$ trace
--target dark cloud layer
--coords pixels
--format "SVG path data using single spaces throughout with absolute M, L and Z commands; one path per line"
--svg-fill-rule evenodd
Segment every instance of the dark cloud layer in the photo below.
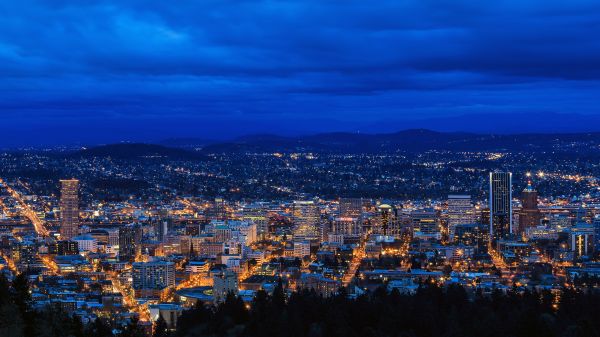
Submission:
M 387 128 L 436 125 L 435 120 L 446 120 L 445 127 L 465 130 L 518 131 L 545 123 L 520 123 L 518 118 L 540 118 L 546 114 L 566 114 L 565 130 L 597 127 L 576 122 L 598 115 L 600 91 L 600 1 L 464 1 L 436 1 L 430 0 L 396 1 L 248 1 L 114 1 L 1 1 L 0 7 L 0 118 L 6 127 L 0 138 L 0 144 L 113 141 L 120 139 L 155 139 L 177 136 L 223 137 L 252 132 L 297 133 L 330 130 L 375 130 L 384 123 Z M 500 123 L 502 130 L 481 125 L 482 118 L 470 119 L 458 116 L 487 116 L 492 121 L 504 115 L 516 119 L 514 124 Z M 453 117 L 463 122 L 452 127 Z

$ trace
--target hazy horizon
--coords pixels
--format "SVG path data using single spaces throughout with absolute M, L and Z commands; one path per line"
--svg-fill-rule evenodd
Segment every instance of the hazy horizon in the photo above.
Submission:
M 389 134 L 412 130 L 424 130 L 443 133 L 462 133 L 486 135 L 495 134 L 502 135 L 592 133 L 600 132 L 600 116 L 580 116 L 555 114 L 544 120 L 540 119 L 544 114 L 529 115 L 525 123 L 517 113 L 510 115 L 497 115 L 495 120 L 485 116 L 464 115 L 453 118 L 444 118 L 437 120 L 417 120 L 383 124 L 379 125 L 375 123 L 361 127 L 351 128 L 330 129 L 324 128 L 304 128 L 294 125 L 289 128 L 270 128 L 265 125 L 256 125 L 252 129 L 247 126 L 254 121 L 243 122 L 239 128 L 232 127 L 227 131 L 213 127 L 210 132 L 194 131 L 195 126 L 188 123 L 182 123 L 181 129 L 174 125 L 151 125 L 136 130 L 136 136 L 132 135 L 126 128 L 131 125 L 100 126 L 106 130 L 93 129 L 98 132 L 91 132 L 86 128 L 67 134 L 55 132 L 50 129 L 41 129 L 37 132 L 54 132 L 54 136 L 43 139 L 29 139 L 26 132 L 11 138 L 5 137 L 11 133 L 4 133 L 0 138 L 0 148 L 11 149 L 32 147 L 36 148 L 70 146 L 94 146 L 121 143 L 134 143 L 161 144 L 171 141 L 184 140 L 216 142 L 229 142 L 246 136 L 268 135 L 292 138 L 332 133 L 377 134 Z M 473 128 L 465 127 L 464 119 L 481 118 L 482 126 Z M 569 123 L 566 128 L 559 120 Z M 173 121 L 175 125 L 181 122 Z

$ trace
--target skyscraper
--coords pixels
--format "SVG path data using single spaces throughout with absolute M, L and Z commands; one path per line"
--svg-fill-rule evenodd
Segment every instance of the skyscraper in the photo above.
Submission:
M 79 181 L 76 179 L 69 179 L 67 180 L 61 180 L 61 193 L 60 206 L 61 218 L 60 235 L 62 240 L 69 240 L 73 237 L 78 235 L 79 210 L 78 205 L 79 200 L 78 195 L 78 189 Z
M 449 240 L 453 242 L 455 235 L 455 229 L 457 225 L 462 224 L 471 224 L 476 222 L 476 217 L 471 200 L 471 195 L 449 195 L 447 203 L 448 203 L 448 230 Z
M 212 207 L 207 208 L 207 217 L 212 220 L 212 219 L 220 221 L 225 221 L 227 218 L 227 214 L 226 203 L 224 199 L 220 197 L 218 197 L 214 199 L 214 204 L 213 202 Z
M 388 230 L 390 226 L 396 219 L 396 212 L 395 208 L 387 204 L 380 204 L 377 208 L 379 214 L 377 221 L 377 226 L 373 232 L 379 234 L 388 235 Z
M 362 217 L 363 199 L 361 198 L 340 198 L 339 203 L 339 212 L 340 217 L 348 218 L 347 217 L 359 219 Z
M 512 173 L 508 172 L 490 172 L 489 192 L 490 220 L 490 235 L 492 242 L 507 236 L 513 232 L 512 224 Z
M 432 208 L 426 208 L 412 211 L 410 215 L 410 219 L 414 237 L 417 237 L 423 239 L 432 239 L 441 240 L 441 234 L 439 216 L 436 210 Z
M 362 226 L 357 220 L 356 218 L 346 217 L 337 217 L 332 222 L 332 226 L 331 233 L 335 235 L 342 235 L 345 237 L 349 237 L 356 238 L 360 237 L 361 233 Z
M 165 238 L 171 229 L 173 225 L 173 221 L 169 214 L 169 209 L 162 209 L 158 212 L 158 216 L 154 223 L 154 230 L 156 238 L 160 241 L 163 242 Z
M 132 264 L 132 284 L 134 289 L 163 289 L 167 287 L 171 287 L 175 285 L 175 267 L 173 262 L 157 261 L 155 262 L 136 262 Z
M 294 201 L 293 204 L 292 215 L 292 219 L 295 226 L 294 237 L 309 239 L 316 239 L 320 237 L 319 229 L 320 213 L 318 206 L 312 201 Z
M 538 226 L 540 225 L 541 214 L 538 205 L 538 195 L 536 190 L 532 188 L 531 181 L 528 181 L 527 187 L 522 191 L 521 198 L 522 208 L 519 214 L 519 232 L 522 233 L 528 228 Z
M 130 225 L 123 226 L 119 228 L 119 259 L 122 261 L 133 261 L 140 250 L 140 244 L 142 237 L 142 230 L 140 226 L 133 224 L 128 224 Z

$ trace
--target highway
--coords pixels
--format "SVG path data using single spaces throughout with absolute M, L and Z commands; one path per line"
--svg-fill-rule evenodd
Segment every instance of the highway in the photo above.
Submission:
M 16 200 L 21 208 L 21 214 L 27 218 L 31 221 L 37 234 L 41 236 L 49 236 L 49 232 L 46 228 L 44 223 L 31 208 L 23 199 L 21 195 L 15 190 L 8 185 L 1 177 L 0 179 L 0 185 L 2 185 L 10 195 L 10 196 Z

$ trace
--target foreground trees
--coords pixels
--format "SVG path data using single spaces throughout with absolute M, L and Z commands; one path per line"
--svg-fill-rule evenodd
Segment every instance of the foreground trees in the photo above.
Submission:
M 155 324 L 154 335 L 162 337 L 222 336 L 323 337 L 337 336 L 350 337 L 403 336 L 407 337 L 468 336 L 500 337 L 505 336 L 544 336 L 557 337 L 600 336 L 600 294 L 592 288 L 582 291 L 565 289 L 559 298 L 547 292 L 542 293 L 512 290 L 505 294 L 497 291 L 488 296 L 480 294 L 468 295 L 463 287 L 452 285 L 444 289 L 430 283 L 424 283 L 414 296 L 402 295 L 396 291 L 388 292 L 382 288 L 354 299 L 349 299 L 343 288 L 336 297 L 323 298 L 310 291 L 294 293 L 288 299 L 279 285 L 271 296 L 260 290 L 249 305 L 231 294 L 221 306 L 209 307 L 201 304 L 181 314 L 176 331 L 168 331 L 165 321 L 161 319 Z M 19 276 L 11 284 L 0 275 L 0 336 L 5 337 L 69 336 L 104 337 L 112 336 L 111 328 L 99 319 L 85 327 L 79 319 L 63 312 L 50 309 L 33 311 L 26 278 Z M 143 336 L 143 331 L 134 318 L 123 330 L 121 336 Z
M 23 274 L 18 275 L 12 282 L 8 282 L 6 278 L 0 274 L 0 337 L 107 337 L 112 336 L 111 329 L 99 320 L 89 326 L 85 327 L 77 316 L 71 316 L 64 312 L 49 307 L 43 310 L 33 310 L 31 303 L 31 298 L 29 285 L 26 276 Z
M 447 336 L 558 336 L 600 336 L 600 311 L 596 310 L 600 300 L 600 296 L 590 291 L 585 293 L 568 290 L 559 299 L 546 292 L 542 293 L 513 291 L 503 294 L 498 291 L 489 296 L 479 294 L 469 297 L 463 287 L 453 285 L 445 289 L 432 285 L 423 285 L 413 297 L 380 289 L 371 294 L 349 300 L 343 290 L 338 296 L 326 299 L 308 291 L 294 294 L 285 302 L 280 291 L 271 296 L 259 291 L 249 310 L 237 297 L 229 296 L 225 303 L 214 310 L 199 306 L 184 313 L 180 320 L 176 335 L 180 337 L 195 336 L 264 336 L 298 337 L 305 336 L 318 337 L 341 336 L 345 337 L 394 336 L 424 336 L 428 337 Z

